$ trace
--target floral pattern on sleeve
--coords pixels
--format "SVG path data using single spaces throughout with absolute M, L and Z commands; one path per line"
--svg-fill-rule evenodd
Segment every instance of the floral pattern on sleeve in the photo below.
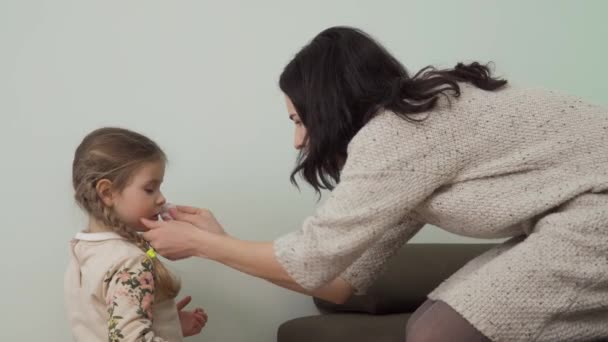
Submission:
M 108 342 L 139 341 L 162 342 L 166 340 L 155 337 L 151 327 L 153 318 L 152 308 L 154 301 L 154 280 L 152 262 L 145 257 L 135 262 L 127 263 L 116 269 L 107 273 L 105 279 L 107 286 L 106 302 L 108 310 Z

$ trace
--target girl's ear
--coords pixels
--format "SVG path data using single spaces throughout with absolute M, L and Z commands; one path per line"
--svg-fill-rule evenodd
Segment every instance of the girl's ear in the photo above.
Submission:
M 110 180 L 106 179 L 102 179 L 97 182 L 96 186 L 96 190 L 98 195 L 105 205 L 109 207 L 112 207 L 114 203 L 114 194 L 112 190 L 112 183 Z

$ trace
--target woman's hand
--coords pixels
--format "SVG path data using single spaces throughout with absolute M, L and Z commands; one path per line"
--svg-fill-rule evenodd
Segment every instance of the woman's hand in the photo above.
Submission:
M 226 235 L 226 233 L 220 224 L 209 210 L 187 206 L 177 206 L 169 209 L 170 214 L 175 220 L 188 222 L 200 229 L 213 233 L 224 235 Z
M 269 281 L 288 289 L 314 296 L 337 303 L 342 303 L 352 294 L 353 290 L 349 284 L 340 278 L 335 280 L 326 286 L 314 291 L 308 291 L 295 282 L 276 258 L 272 242 L 257 242 L 240 240 L 227 235 L 222 227 L 208 210 L 182 206 L 169 210 L 174 220 L 166 221 L 153 221 L 142 218 L 142 223 L 151 230 L 144 233 L 144 237 L 158 253 L 169 259 L 174 260 L 194 256 L 210 259 L 216 261 L 240 271 Z
M 222 237 L 227 237 L 227 235 L 222 227 L 209 210 L 185 206 L 178 206 L 170 209 L 170 214 L 174 220 L 166 221 L 154 221 L 143 218 L 140 220 L 149 230 L 143 234 L 144 237 L 156 251 L 165 257 L 171 260 L 177 260 L 193 256 L 208 257 L 208 247 L 215 238 Z
M 154 249 L 163 256 L 171 260 L 176 260 L 199 255 L 199 250 L 208 239 L 204 235 L 218 235 L 206 232 L 187 222 L 174 220 L 170 221 L 154 221 L 142 218 L 141 221 L 149 230 L 143 234 L 144 239 L 147 240 Z
M 204 310 L 201 308 L 197 308 L 193 311 L 189 311 L 183 310 L 191 301 L 192 299 L 189 295 L 177 303 L 177 308 L 180 321 L 181 325 L 182 333 L 184 337 L 194 336 L 200 333 L 202 329 L 206 324 L 208 317 Z

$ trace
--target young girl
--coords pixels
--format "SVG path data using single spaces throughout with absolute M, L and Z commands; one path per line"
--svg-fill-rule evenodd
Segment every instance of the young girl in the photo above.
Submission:
M 125 129 L 115 128 L 101 128 L 87 135 L 76 150 L 73 165 L 73 184 L 76 202 L 89 216 L 89 224 L 85 231 L 77 234 L 70 245 L 71 255 L 65 279 L 65 298 L 72 335 L 75 341 L 136 341 L 169 342 L 182 341 L 183 337 L 199 334 L 207 320 L 207 316 L 201 308 L 192 311 L 182 310 L 192 298 L 186 297 L 176 305 L 174 300 L 180 289 L 179 281 L 165 268 L 139 232 L 147 230 L 140 222 L 141 218 L 157 219 L 166 201 L 160 190 L 164 175 L 166 156 L 158 145 L 145 136 Z

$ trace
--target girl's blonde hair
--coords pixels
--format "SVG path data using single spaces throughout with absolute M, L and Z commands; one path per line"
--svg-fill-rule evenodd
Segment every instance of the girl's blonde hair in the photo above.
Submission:
M 141 134 L 126 129 L 107 127 L 95 130 L 86 136 L 76 150 L 74 158 L 72 180 L 75 193 L 75 199 L 79 206 L 95 219 L 101 222 L 145 252 L 149 249 L 149 245 L 137 231 L 123 223 L 115 214 L 112 208 L 104 204 L 96 189 L 98 180 L 106 179 L 112 182 L 113 191 L 122 191 L 130 182 L 136 171 L 146 162 L 166 162 L 166 155 L 155 142 Z M 165 297 L 172 298 L 176 297 L 180 289 L 180 283 L 162 263 L 158 258 L 152 258 L 155 282 L 155 286 L 159 294 Z

